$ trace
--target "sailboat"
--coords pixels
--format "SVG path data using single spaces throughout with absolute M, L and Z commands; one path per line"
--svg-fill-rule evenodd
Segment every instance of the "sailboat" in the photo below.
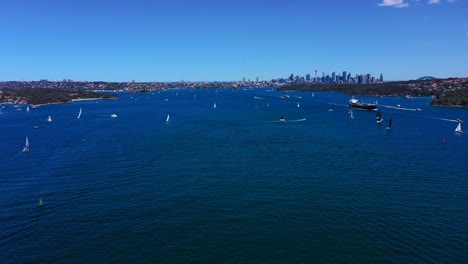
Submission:
M 376 122 L 380 124 L 381 122 L 382 124 L 383 119 L 380 111 L 379 111 L 376 116 Z
M 26 111 L 26 112 L 30 112 L 30 110 L 29 106 L 27 106 Z
M 52 122 L 51 116 L 48 116 L 47 121 L 48 122 Z
M 455 130 L 456 133 L 462 133 L 461 124 L 461 122 L 459 122 L 458 125 Z
M 23 148 L 22 152 L 28 152 L 29 150 L 29 142 L 28 137 L 26 137 L 25 144 L 24 148 Z
M 217 108 L 217 104 L 215 103 L 214 102 L 213 108 Z
M 166 120 L 166 123 L 168 123 L 170 119 L 170 117 L 168 113 Z
M 297 105 L 298 109 L 300 106 L 300 104 L 298 102 Z
M 350 116 L 348 116 L 352 119 L 354 119 L 353 111 L 351 109 L 349 113 L 350 113 Z
M 285 119 L 283 115 L 280 117 L 280 121 L 282 122 L 285 122 Z
M 387 127 L 385 128 L 388 130 L 390 130 L 392 125 L 392 118 L 390 118 L 389 121 L 389 123 Z
M 39 201 L 38 206 L 41 207 L 45 204 L 44 203 L 42 199 L 40 197 Z
M 82 108 L 80 108 L 77 118 L 78 119 L 80 119 L 82 112 Z

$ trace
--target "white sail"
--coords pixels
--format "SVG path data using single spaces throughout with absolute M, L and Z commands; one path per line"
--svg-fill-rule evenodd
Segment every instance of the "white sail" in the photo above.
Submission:
M 297 105 L 298 109 L 300 106 L 300 104 L 298 102 Z
M 48 116 L 47 121 L 48 122 L 52 122 L 51 116 Z
M 30 110 L 29 106 L 27 106 L 26 111 L 29 112 L 30 112 Z
M 455 132 L 460 133 L 462 133 L 461 124 L 459 121 L 457 128 L 456 126 Z
M 217 108 L 217 104 L 215 103 L 214 102 L 213 108 Z
M 169 114 L 168 113 L 166 120 L 166 122 L 169 122 L 170 118 Z
M 78 119 L 80 119 L 82 112 L 82 108 L 80 108 L 77 118 Z
M 25 152 L 29 151 L 29 142 L 28 137 L 26 137 L 25 144 L 24 149 L 23 147 L 23 152 Z
M 392 118 L 390 118 L 389 121 L 389 123 L 387 127 L 386 128 L 387 130 L 391 130 L 392 122 Z
M 354 119 L 353 111 L 351 109 L 350 111 L 350 118 L 353 119 Z

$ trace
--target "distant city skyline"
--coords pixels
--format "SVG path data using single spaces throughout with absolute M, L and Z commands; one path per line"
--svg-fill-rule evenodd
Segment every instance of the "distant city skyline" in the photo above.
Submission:
M 383 73 L 386 81 L 409 80 L 429 75 L 437 78 L 468 77 L 468 0 L 430 0 L 318 1 L 291 0 L 287 1 L 247 0 L 232 1 L 190 0 L 128 1 L 123 0 L 79 1 L 45 0 L 0 1 L 0 26 L 2 33 L 0 44 L 0 81 L 16 81 L 72 79 L 78 81 L 111 81 L 122 82 L 134 80 L 139 82 L 214 81 L 238 81 L 244 78 L 254 80 L 268 80 L 287 77 L 291 74 L 315 77 L 315 71 L 341 74 L 345 71 L 360 74 L 372 73 L 377 76 Z

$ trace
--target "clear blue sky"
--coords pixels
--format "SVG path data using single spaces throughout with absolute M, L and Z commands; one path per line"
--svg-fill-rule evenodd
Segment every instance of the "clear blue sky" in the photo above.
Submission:
M 406 80 L 428 75 L 439 77 L 468 77 L 468 0 L 326 0 L 320 1 L 298 0 L 153 0 L 0 0 L 0 80 L 21 80 L 56 79 L 119 81 L 199 81 L 255 79 L 267 80 L 292 74 L 299 75 L 338 71 L 345 70 L 354 74 L 370 73 L 376 77 L 383 72 L 385 80 Z

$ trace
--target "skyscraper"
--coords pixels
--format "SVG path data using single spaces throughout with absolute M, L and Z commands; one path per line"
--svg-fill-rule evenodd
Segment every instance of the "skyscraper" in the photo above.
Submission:
M 343 82 L 346 82 L 347 80 L 347 72 L 345 71 L 343 71 L 342 76 Z
M 383 82 L 383 74 L 381 72 L 380 77 L 380 82 Z

